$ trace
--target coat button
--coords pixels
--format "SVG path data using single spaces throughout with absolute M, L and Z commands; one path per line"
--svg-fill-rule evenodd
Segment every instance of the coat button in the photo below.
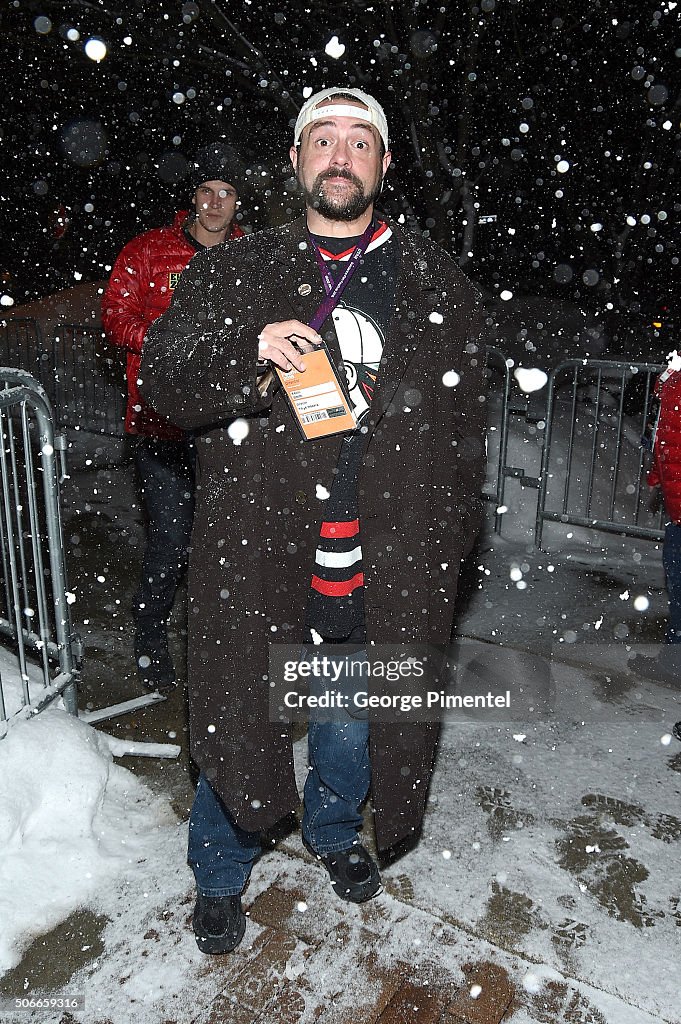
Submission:
M 312 288 L 309 283 L 301 283 L 298 288 L 298 294 L 301 296 L 307 296 L 311 294 Z
M 305 492 L 301 490 L 296 492 L 295 497 L 296 502 L 303 504 L 307 501 L 307 496 Z

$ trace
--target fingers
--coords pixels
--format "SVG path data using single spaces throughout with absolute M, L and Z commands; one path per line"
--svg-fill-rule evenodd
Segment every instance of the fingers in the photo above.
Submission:
M 302 372 L 305 368 L 301 355 L 306 352 L 310 352 L 323 341 L 317 332 L 301 322 L 296 320 L 290 320 L 266 325 L 258 339 L 258 358 L 269 360 L 281 369 L 288 371 L 293 367 Z

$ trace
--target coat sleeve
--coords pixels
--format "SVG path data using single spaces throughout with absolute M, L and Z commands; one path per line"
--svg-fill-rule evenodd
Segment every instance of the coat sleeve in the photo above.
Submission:
M 482 497 L 486 460 L 486 432 L 487 410 L 485 372 L 485 336 L 483 310 L 477 294 L 470 285 L 466 285 L 467 296 L 466 327 L 457 365 L 439 364 L 441 373 L 436 385 L 438 390 L 436 431 L 451 453 L 450 458 L 440 459 L 436 465 L 431 493 L 433 516 L 456 526 L 463 543 L 463 558 L 471 552 L 482 522 Z
M 221 286 L 219 298 L 214 299 L 216 276 L 229 276 L 229 268 L 213 264 L 211 252 L 198 252 L 181 276 L 168 310 L 151 325 L 145 338 L 138 384 L 142 396 L 161 414 L 183 429 L 198 429 L 238 416 L 245 416 L 269 407 L 272 398 L 260 398 L 256 383 L 257 345 L 256 327 L 240 311 L 238 302 L 229 300 L 229 288 Z
M 145 298 L 149 285 L 149 268 L 145 240 L 141 237 L 132 240 L 124 247 L 114 263 L 111 275 L 102 299 L 102 322 L 104 330 L 110 342 L 129 351 L 139 354 L 142 350 L 144 338 L 148 325 L 148 321 L 145 315 Z

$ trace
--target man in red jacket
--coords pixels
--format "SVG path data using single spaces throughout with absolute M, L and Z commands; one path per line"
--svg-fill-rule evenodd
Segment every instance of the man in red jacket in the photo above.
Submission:
M 666 643 L 656 659 L 635 659 L 635 668 L 640 670 L 648 677 L 674 683 L 681 683 L 681 355 L 673 351 L 668 358 L 668 367 L 656 381 L 655 394 L 660 406 L 653 441 L 653 466 L 648 475 L 648 483 L 652 486 L 660 486 L 667 518 L 663 549 L 663 561 L 669 601 L 669 618 L 665 639 Z M 681 740 L 681 721 L 674 726 L 674 735 Z
M 128 398 L 125 429 L 134 438 L 134 455 L 148 519 L 148 533 L 139 588 L 132 607 L 136 625 L 134 649 L 141 683 L 149 689 L 170 689 L 177 683 L 168 648 L 167 623 L 180 580 L 186 568 L 194 507 L 194 448 L 191 434 L 176 427 L 147 404 L 137 390 L 143 341 L 150 324 L 168 308 L 178 279 L 195 252 L 244 234 L 234 222 L 237 200 L 238 165 L 232 149 L 218 142 L 201 149 L 190 169 L 193 194 L 193 210 L 178 212 L 171 227 L 156 228 L 135 238 L 124 247 L 115 262 L 102 303 L 102 322 L 110 342 L 126 350 Z

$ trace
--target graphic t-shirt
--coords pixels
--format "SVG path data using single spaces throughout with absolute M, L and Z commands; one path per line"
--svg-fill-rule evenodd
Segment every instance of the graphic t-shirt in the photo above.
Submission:
M 366 438 L 359 428 L 356 432 L 344 438 L 330 495 L 325 504 L 307 610 L 307 623 L 323 637 L 338 639 L 346 638 L 364 623 L 362 554 L 360 540 L 360 521 L 357 497 L 357 484 Z M 360 426 L 369 412 L 388 325 L 393 311 L 397 276 L 397 258 L 394 239 L 388 225 L 380 223 L 377 228 L 361 261 L 331 316 L 341 349 L 350 397 Z M 313 235 L 314 239 L 335 280 L 342 274 L 342 264 L 350 258 L 360 236 L 340 238 Z

